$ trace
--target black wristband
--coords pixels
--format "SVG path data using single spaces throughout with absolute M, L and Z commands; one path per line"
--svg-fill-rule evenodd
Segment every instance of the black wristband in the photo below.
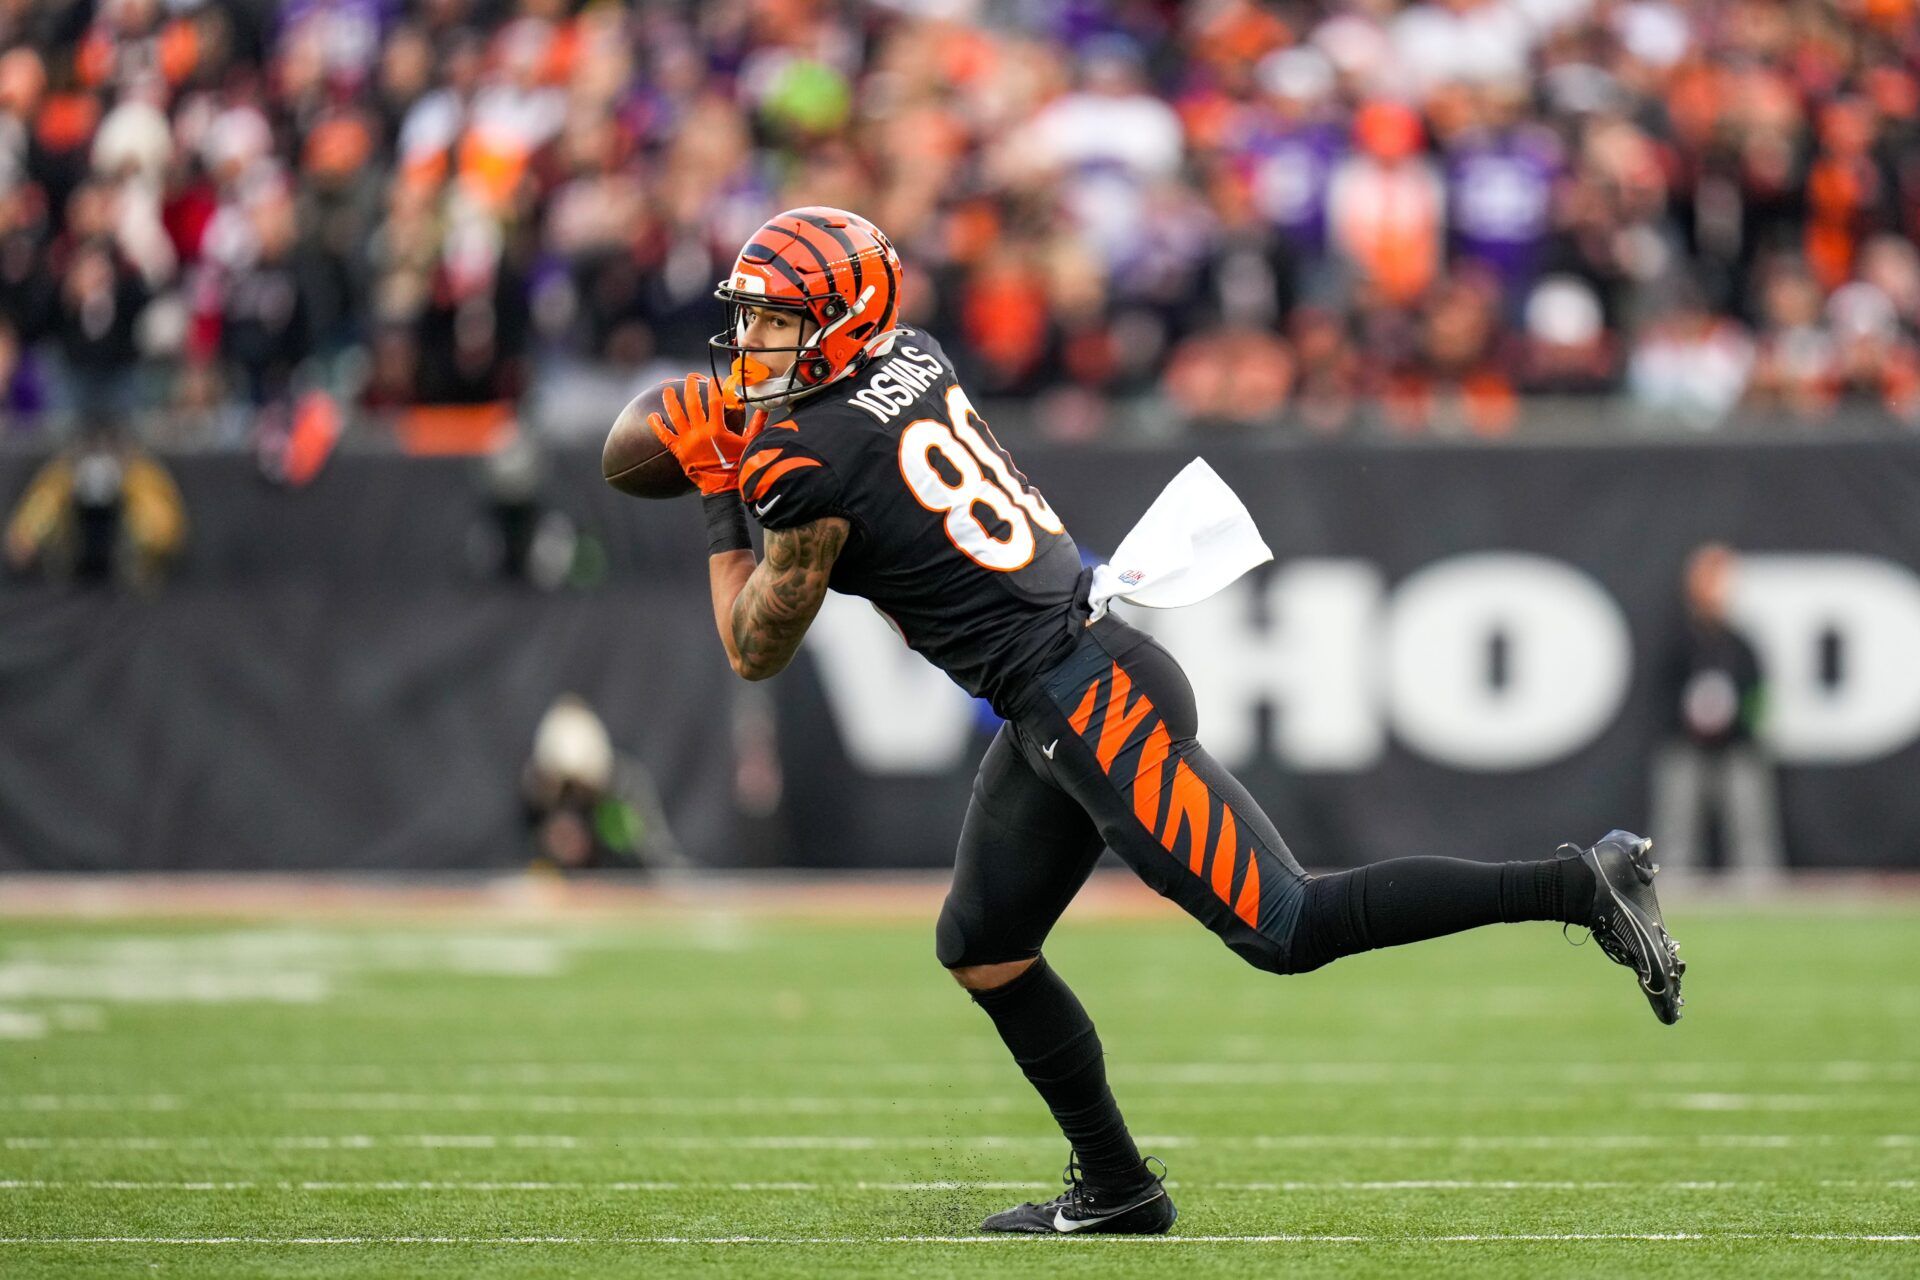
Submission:
M 752 549 L 745 510 L 737 491 L 729 491 L 703 496 L 702 507 L 709 540 L 709 555 Z

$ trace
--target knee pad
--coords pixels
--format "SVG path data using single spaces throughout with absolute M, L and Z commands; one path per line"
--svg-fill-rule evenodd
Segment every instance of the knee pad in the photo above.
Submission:
M 967 964 L 967 936 L 950 898 L 940 912 L 936 926 L 936 957 L 943 967 L 951 969 Z
M 950 895 L 944 904 L 936 925 L 936 956 L 940 964 L 948 969 L 1032 959 L 1039 954 L 1038 946 L 1024 947 L 1001 931 L 983 927 L 977 920 L 969 920 Z

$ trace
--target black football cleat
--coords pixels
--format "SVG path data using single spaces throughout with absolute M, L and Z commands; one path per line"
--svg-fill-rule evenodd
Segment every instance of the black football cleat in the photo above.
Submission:
M 1578 856 L 1592 871 L 1597 881 L 1589 929 L 1602 951 L 1615 962 L 1634 970 L 1656 1016 L 1665 1024 L 1678 1022 L 1684 1002 L 1680 990 L 1685 963 L 1680 959 L 1678 945 L 1667 932 L 1652 882 L 1658 867 L 1651 859 L 1652 840 L 1623 830 L 1614 830 L 1589 849 L 1568 845 L 1566 856 Z
M 1036 1234 L 1110 1234 L 1153 1235 L 1166 1233 L 1177 1219 L 1177 1211 L 1164 1187 L 1165 1165 L 1152 1156 L 1147 1159 L 1162 1166 L 1159 1175 L 1143 1169 L 1148 1181 L 1127 1190 L 1116 1190 L 1089 1184 L 1082 1176 L 1078 1160 L 1073 1156 L 1063 1175 L 1066 1191 L 1044 1204 L 1026 1203 L 988 1217 L 982 1224 L 982 1231 Z

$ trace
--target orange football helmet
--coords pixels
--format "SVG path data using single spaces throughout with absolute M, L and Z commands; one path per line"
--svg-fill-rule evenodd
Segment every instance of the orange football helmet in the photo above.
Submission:
M 897 323 L 904 276 L 899 255 L 883 232 L 858 214 L 825 206 L 809 206 L 782 212 L 766 222 L 743 247 L 728 278 L 720 282 L 714 295 L 727 304 L 727 329 L 709 339 L 712 375 L 735 397 L 749 406 L 782 405 L 858 371 Z M 745 348 L 745 307 L 791 309 L 801 316 L 799 346 L 771 348 Z M 769 351 L 793 352 L 795 362 L 785 374 L 772 376 L 757 355 Z

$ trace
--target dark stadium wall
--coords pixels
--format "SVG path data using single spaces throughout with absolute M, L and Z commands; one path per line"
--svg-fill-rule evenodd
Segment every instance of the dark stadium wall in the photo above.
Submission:
M 581 693 L 657 779 L 681 843 L 710 865 L 939 866 L 949 859 L 971 773 L 993 720 L 897 643 L 859 602 L 837 602 L 789 673 L 769 685 L 780 778 L 771 816 L 741 816 L 776 793 L 735 766 L 758 724 L 711 635 L 699 522 L 690 504 L 637 502 L 606 489 L 592 455 L 556 456 L 545 494 L 598 548 L 582 584 L 552 592 L 476 575 L 468 549 L 489 518 L 480 471 L 471 463 L 347 455 L 298 493 L 265 486 L 244 458 L 173 459 L 192 523 L 190 550 L 167 588 L 151 599 L 9 581 L 0 588 L 0 869 L 434 869 L 511 867 L 526 861 L 516 785 L 540 714 L 560 692 Z M 1306 864 L 1332 866 L 1415 852 L 1504 859 L 1646 820 L 1648 763 L 1665 730 L 1657 663 L 1680 622 L 1679 568 L 1692 546 L 1722 539 L 1750 553 L 1744 605 L 1776 684 L 1787 844 L 1798 866 L 1915 866 L 1920 854 L 1886 835 L 1920 827 L 1920 662 L 1920 446 L 1894 443 L 1256 450 L 1201 447 L 1251 508 L 1279 562 L 1196 609 L 1143 617 L 1196 673 L 1204 738 L 1241 773 Z M 1193 449 L 1095 450 L 1028 447 L 1019 457 L 1089 552 L 1109 550 Z M 32 474 L 30 459 L 0 456 L 0 497 L 10 504 Z

